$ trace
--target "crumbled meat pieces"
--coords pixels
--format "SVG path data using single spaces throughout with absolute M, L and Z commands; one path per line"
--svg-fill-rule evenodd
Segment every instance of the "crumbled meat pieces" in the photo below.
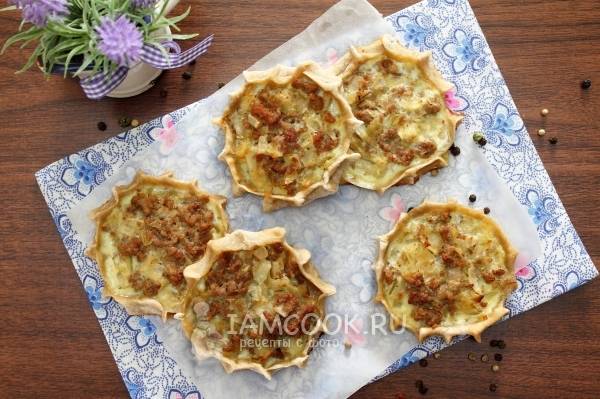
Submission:
M 309 96 L 309 104 L 310 108 L 316 111 L 320 111 L 323 110 L 324 106 L 324 98 L 314 93 L 310 93 Z
M 118 249 L 121 254 L 125 256 L 129 256 L 134 257 L 141 261 L 145 258 L 145 252 L 143 242 L 138 237 L 134 237 L 129 239 L 125 239 L 118 244 Z
M 318 131 L 313 134 L 313 144 L 318 153 L 326 152 L 334 149 L 338 145 L 339 141 L 337 134 L 333 137 L 329 135 L 325 134 L 321 131 Z
M 135 272 L 129 276 L 129 281 L 134 289 L 143 292 L 144 296 L 149 297 L 153 297 L 157 294 L 161 287 L 161 284 L 150 279 L 143 277 L 139 272 Z
M 296 79 L 292 82 L 292 87 L 305 91 L 307 93 L 313 93 L 319 90 L 319 86 L 313 81 L 306 77 L 303 76 Z
M 438 113 L 441 109 L 440 105 L 436 102 L 435 102 L 430 101 L 426 102 L 423 108 L 425 110 L 426 114 L 434 114 Z
M 466 264 L 465 260 L 457 249 L 454 246 L 446 245 L 442 247 L 440 254 L 442 260 L 447 267 L 464 267 Z
M 436 144 L 430 141 L 424 141 L 419 143 L 418 143 L 415 148 L 416 153 L 422 158 L 426 158 L 430 156 L 437 150 Z
M 251 108 L 251 114 L 262 121 L 268 125 L 272 125 L 276 124 L 279 120 L 281 116 L 281 112 L 278 110 L 273 108 L 265 105 L 259 98 L 252 103 Z

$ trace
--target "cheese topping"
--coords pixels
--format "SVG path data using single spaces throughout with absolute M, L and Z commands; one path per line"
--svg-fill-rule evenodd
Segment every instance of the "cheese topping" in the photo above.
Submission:
M 346 134 L 346 120 L 342 115 L 339 102 L 329 92 L 322 89 L 314 80 L 304 75 L 297 75 L 287 84 L 277 84 L 273 82 L 249 83 L 225 120 L 235 135 L 234 143 L 231 149 L 240 178 L 239 183 L 258 193 L 292 196 L 323 180 L 325 171 L 341 156 L 346 152 L 340 137 Z
M 454 127 L 444 101 L 444 95 L 425 74 L 415 60 L 396 60 L 385 53 L 361 62 L 355 70 L 343 79 L 343 91 L 356 117 L 365 123 L 351 140 L 351 149 L 361 154 L 361 158 L 347 169 L 344 177 L 351 183 L 368 188 L 393 185 L 403 173 L 409 169 L 426 163 L 446 152 L 453 142 Z
M 323 293 L 311 281 L 305 278 L 298 264 L 281 242 L 246 250 L 221 253 L 211 267 L 209 272 L 197 282 L 191 294 L 192 299 L 186 307 L 184 322 L 188 329 L 193 329 L 193 339 L 202 339 L 209 351 L 217 351 L 230 360 L 257 363 L 267 369 L 286 363 L 305 355 L 309 345 L 315 339 L 314 332 L 324 315 L 320 299 Z
M 116 297 L 139 298 L 152 298 L 162 305 L 164 312 L 171 313 L 179 311 L 186 285 L 183 275 L 184 267 L 200 259 L 204 254 L 207 242 L 211 239 L 223 236 L 227 230 L 227 223 L 222 204 L 224 200 L 201 193 L 190 184 L 183 183 L 170 179 L 159 181 L 144 181 L 132 184 L 132 188 L 121 191 L 117 201 L 111 208 L 103 210 L 99 216 L 94 255 L 100 264 L 106 287 L 110 294 Z
M 481 212 L 453 204 L 426 204 L 412 210 L 400 220 L 392 233 L 384 238 L 386 242 L 378 264 L 378 282 L 380 286 L 380 297 L 392 316 L 394 329 L 402 325 L 415 332 L 419 332 L 424 329 L 441 332 L 443 328 L 464 327 L 486 321 L 498 309 L 503 309 L 505 299 L 517 287 L 513 267 L 516 254 L 496 224 Z

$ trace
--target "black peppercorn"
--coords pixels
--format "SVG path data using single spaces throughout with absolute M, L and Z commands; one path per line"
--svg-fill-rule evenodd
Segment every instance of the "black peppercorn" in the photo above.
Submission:
M 424 386 L 423 386 L 418 389 L 418 390 L 421 395 L 425 395 L 428 391 L 428 388 Z
M 502 361 L 503 357 L 502 354 L 498 353 L 497 352 L 494 356 L 495 361 L 499 361 L 498 362 Z
M 469 198 L 469 201 L 473 203 L 474 202 L 478 199 L 477 198 L 475 194 L 470 194 L 468 198 Z
M 491 340 L 490 342 L 490 346 L 493 347 L 497 347 L 498 345 L 498 340 Z
M 489 390 L 492 392 L 496 392 L 497 388 L 497 385 L 493 383 L 491 385 L 490 383 Z
M 132 119 L 128 117 L 121 117 L 118 122 L 120 127 L 122 128 L 126 128 L 130 126 L 131 124 Z
M 590 88 L 592 83 L 590 79 L 586 79 L 582 81 L 581 84 L 582 89 L 586 90 Z
M 161 88 L 160 91 L 160 97 L 164 98 L 168 96 L 168 90 L 164 88 Z
M 407 209 L 407 213 L 414 209 L 414 207 L 410 207 Z
M 101 131 L 105 131 L 107 128 L 107 124 L 105 122 L 101 121 L 99 123 L 98 121 L 97 128 Z
M 553 137 L 549 139 L 549 143 L 554 145 L 557 144 L 558 140 L 556 137 Z
M 453 144 L 450 148 L 450 152 L 453 156 L 457 156 L 459 155 L 461 151 L 459 147 L 458 147 Z
M 221 82 L 220 81 L 217 85 L 218 89 L 220 89 L 225 86 L 225 83 Z
M 196 59 L 194 59 L 188 64 L 191 66 L 195 65 L 196 63 Z
M 486 137 L 485 139 L 484 137 L 479 140 L 478 139 L 478 144 L 482 147 L 486 145 L 487 143 Z
M 427 367 L 428 363 L 426 359 L 420 359 L 419 363 L 421 367 Z
M 499 340 L 497 345 L 499 349 L 504 349 L 506 348 L 506 344 L 503 340 Z
M 418 387 L 418 389 L 424 386 L 424 384 L 422 380 L 416 380 L 415 385 L 417 389 Z
M 489 207 L 485 207 L 483 211 L 486 215 L 490 213 L 490 211 L 491 211 Z
M 182 78 L 185 80 L 190 80 L 192 77 L 192 73 L 188 71 L 187 71 L 182 74 Z

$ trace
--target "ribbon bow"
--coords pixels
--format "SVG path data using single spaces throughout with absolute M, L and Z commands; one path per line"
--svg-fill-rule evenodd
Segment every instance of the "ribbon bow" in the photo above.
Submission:
M 178 44 L 173 41 L 168 41 L 162 44 L 174 52 L 169 54 L 167 59 L 164 55 L 158 48 L 150 45 L 144 45 L 141 54 L 141 60 L 146 63 L 158 69 L 165 70 L 177 68 L 181 66 L 186 65 L 206 52 L 208 48 L 212 43 L 213 35 L 210 35 L 194 46 L 186 51 L 182 52 Z M 80 85 L 88 98 L 97 100 L 105 96 L 121 84 L 128 74 L 129 68 L 122 65 L 113 72 L 109 74 L 105 74 L 101 72 L 81 80 Z

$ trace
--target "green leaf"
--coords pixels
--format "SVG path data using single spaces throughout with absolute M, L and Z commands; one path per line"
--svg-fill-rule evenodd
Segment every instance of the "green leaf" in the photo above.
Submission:
M 7 40 L 0 51 L 0 55 L 4 53 L 7 48 L 16 43 L 20 41 L 24 41 L 33 39 L 41 37 L 44 33 L 43 30 L 35 26 L 31 26 L 27 31 L 20 32 L 14 35 Z
M 15 74 L 19 74 L 24 72 L 31 68 L 35 63 L 39 57 L 42 52 L 42 50 L 40 46 L 38 46 L 32 53 L 29 58 L 25 65 L 19 70 Z
M 70 64 L 71 60 L 75 55 L 80 54 L 84 51 L 87 46 L 85 45 L 87 44 L 81 44 L 81 45 L 77 47 L 72 49 L 67 56 L 66 59 L 63 64 L 65 69 L 64 76 L 66 79 L 68 72 L 68 67 Z

